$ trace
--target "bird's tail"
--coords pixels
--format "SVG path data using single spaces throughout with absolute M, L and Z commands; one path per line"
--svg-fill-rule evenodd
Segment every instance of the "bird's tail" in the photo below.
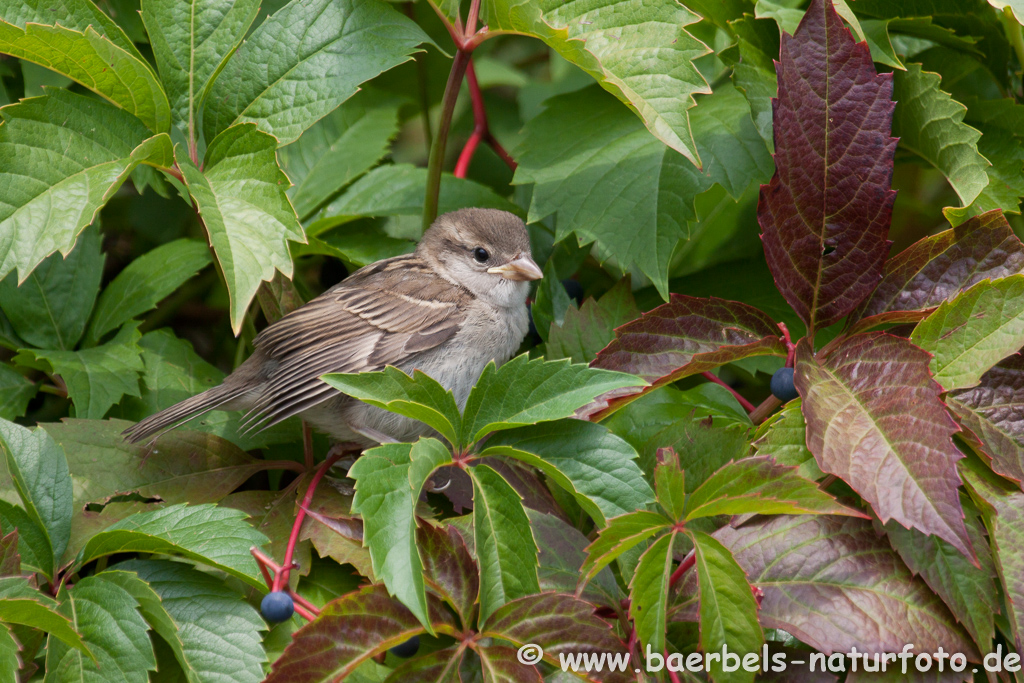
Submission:
M 221 384 L 167 408 L 146 418 L 125 430 L 122 434 L 128 443 L 137 443 L 168 429 L 176 427 L 238 398 L 245 393 L 244 389 Z

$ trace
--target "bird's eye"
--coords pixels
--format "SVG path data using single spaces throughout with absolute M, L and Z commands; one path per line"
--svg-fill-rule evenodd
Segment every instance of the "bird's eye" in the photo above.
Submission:
M 488 251 L 481 247 L 477 247 L 473 252 L 473 255 L 476 261 L 480 263 L 483 263 L 487 261 L 489 257 Z

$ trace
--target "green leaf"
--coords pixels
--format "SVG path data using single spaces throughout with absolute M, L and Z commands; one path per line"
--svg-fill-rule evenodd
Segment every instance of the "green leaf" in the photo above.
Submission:
M 331 230 L 329 225 L 325 228 L 329 232 L 321 237 L 313 237 L 313 225 L 307 232 L 307 245 L 293 244 L 292 249 L 293 256 L 297 257 L 312 254 L 328 255 L 359 267 L 392 257 L 410 253 L 415 250 L 415 243 L 406 239 L 393 238 L 383 232 L 378 225 L 372 224 L 349 224 L 337 230 Z M 324 221 L 319 226 L 328 225 Z
M 20 577 L 0 577 L 0 622 L 8 624 L 24 626 L 49 633 L 69 647 L 77 650 L 91 657 L 90 649 L 83 641 L 72 620 L 57 610 L 58 606 L 56 601 L 29 585 L 27 579 Z
M 977 142 L 981 134 L 975 129 L 963 123 L 966 107 L 954 100 L 939 88 L 941 77 L 937 74 L 923 71 L 920 64 L 907 64 L 907 70 L 894 72 L 894 90 L 892 98 L 897 103 L 893 118 L 893 136 L 900 138 L 899 146 L 915 153 L 944 174 L 960 198 L 962 206 L 969 206 L 988 184 L 987 168 L 990 164 L 978 151 Z
M 352 503 L 352 511 L 361 515 L 363 520 L 363 545 L 369 549 L 375 576 L 387 586 L 388 592 L 398 598 L 429 631 L 428 607 L 423 574 L 423 564 L 416 546 L 416 525 L 415 508 L 424 484 L 437 467 L 451 462 L 451 454 L 443 444 L 435 439 L 427 438 L 412 444 L 388 444 L 366 451 L 349 470 L 349 476 L 356 481 L 355 494 Z
M 141 613 L 156 633 L 168 643 L 190 683 L 214 683 L 220 681 L 237 681 L 241 683 L 258 683 L 264 679 L 263 666 L 267 660 L 260 633 L 268 627 L 257 611 L 237 593 L 213 576 L 175 562 L 132 560 L 115 565 L 114 570 L 103 572 L 100 576 L 125 588 L 139 601 Z
M 17 551 L 21 558 L 22 570 L 33 573 L 40 573 L 48 579 L 52 579 L 55 562 L 52 552 L 51 543 L 45 528 L 21 508 L 0 499 L 0 531 L 17 529 L 18 535 Z
M 294 0 L 261 23 L 230 60 L 210 90 L 203 123 L 207 140 L 213 140 L 216 135 L 235 123 L 253 122 L 284 144 L 294 141 L 306 129 L 353 95 L 361 83 L 407 60 L 419 44 L 432 41 L 416 24 L 386 3 L 349 0 Z
M 266 469 L 265 461 L 254 458 L 234 445 L 214 435 L 191 431 L 179 431 L 151 446 L 128 444 L 120 434 L 130 423 L 119 420 L 105 421 L 66 419 L 59 423 L 44 423 L 44 428 L 68 456 L 68 462 L 75 484 L 76 504 L 82 507 L 90 503 L 104 503 L 114 496 L 136 493 L 143 498 L 152 498 L 171 503 L 210 503 L 220 501 L 256 473 Z
M 28 380 L 25 376 L 3 363 L 0 367 L 0 419 L 12 420 L 25 414 L 29 401 L 37 394 L 39 384 Z
M 549 1 L 535 3 L 524 0 L 498 0 L 484 5 L 484 20 L 490 29 L 524 34 L 539 38 L 563 57 L 593 76 L 599 84 L 629 106 L 658 139 L 697 165 L 702 162 L 690 130 L 687 111 L 695 106 L 693 94 L 709 92 L 709 86 L 693 64 L 693 60 L 708 53 L 708 48 L 684 29 L 701 18 L 678 3 L 638 5 L 622 0 L 591 0 L 580 4 Z
M 653 493 L 635 462 L 636 452 L 629 444 L 600 425 L 580 420 L 571 419 L 528 426 L 513 430 L 498 432 L 488 440 L 481 456 L 503 455 L 517 459 L 541 470 L 547 478 L 569 492 L 599 526 L 604 526 L 606 519 L 643 508 L 653 501 Z
M 138 373 L 143 370 L 138 343 L 141 335 L 138 331 L 139 322 L 128 322 L 107 344 L 79 351 L 59 351 L 25 350 L 15 359 L 24 362 L 33 357 L 48 364 L 54 374 L 60 375 L 68 387 L 68 395 L 74 403 L 76 418 L 102 419 L 109 409 L 125 395 L 139 397 Z
M 640 316 L 640 309 L 636 306 L 631 289 L 631 281 L 628 276 L 621 280 L 598 300 L 590 298 L 584 301 L 578 310 L 573 306 L 566 310 L 562 323 L 550 327 L 544 353 L 547 359 L 569 358 L 575 363 L 587 363 L 593 360 L 597 353 L 614 339 L 614 329 Z
M 546 110 L 526 125 L 522 141 L 514 153 L 518 163 L 514 184 L 534 184 L 529 215 L 531 224 L 555 213 L 557 220 L 556 241 L 574 233 L 581 244 L 596 242 L 600 261 L 611 260 L 623 269 L 635 266 L 656 284 L 663 297 L 667 298 L 669 265 L 679 242 L 689 239 L 688 220 L 696 220 L 694 197 L 717 183 L 738 199 L 750 185 L 769 179 L 772 168 L 772 160 L 750 117 L 749 107 L 740 92 L 728 84 L 702 100 L 692 117 L 695 138 L 704 160 L 703 173 L 651 135 L 629 111 L 595 87 L 551 99 Z M 565 130 L 573 130 L 575 135 L 565 136 Z M 631 230 L 620 229 L 625 222 Z
M 657 463 L 654 469 L 654 478 L 658 504 L 673 521 L 681 521 L 685 512 L 686 504 L 686 495 L 685 474 L 680 465 L 678 456 L 672 448 L 660 448 L 657 453 Z
M 324 218 L 311 225 L 310 230 L 318 232 L 337 224 L 362 216 L 420 215 L 422 211 L 426 185 L 427 169 L 415 167 L 410 164 L 387 164 L 379 167 L 368 173 L 348 187 L 339 197 L 327 205 L 318 215 Z M 522 216 L 524 212 L 518 206 L 499 196 L 489 187 L 469 180 L 443 173 L 439 198 L 439 214 L 469 207 L 501 209 Z
M 90 0 L 18 0 L 4 5 L 2 19 L 24 29 L 27 23 L 49 24 L 56 20 L 61 26 L 83 32 L 90 26 L 119 46 L 142 60 L 142 56 L 124 30 Z
M 48 642 L 46 657 L 46 680 L 61 683 L 89 681 L 120 681 L 126 683 L 147 683 L 149 671 L 156 670 L 156 661 L 146 622 L 139 613 L 137 600 L 122 587 L 98 575 L 84 578 L 76 583 L 72 592 L 64 586 L 59 595 L 61 612 L 71 619 L 96 658 L 95 662 L 89 661 L 82 653 L 52 639 Z
M 801 409 L 801 400 L 797 399 L 785 405 L 781 411 L 772 416 L 759 426 L 751 444 L 757 456 L 771 456 L 778 464 L 796 467 L 796 474 L 804 479 L 817 480 L 824 477 L 806 443 L 806 426 Z
M 895 550 L 914 573 L 921 576 L 942 599 L 951 611 L 970 633 L 982 650 L 986 649 L 994 636 L 994 614 L 1000 610 L 995 578 L 996 572 L 991 551 L 984 537 L 984 528 L 978 518 L 978 512 L 967 498 L 963 496 L 962 503 L 965 509 L 965 521 L 981 567 L 976 566 L 945 541 L 890 522 L 884 527 L 886 535 Z
M 108 332 L 115 329 L 140 314 L 153 308 L 162 300 L 212 261 L 207 245 L 195 240 L 181 239 L 160 246 L 142 256 L 135 259 L 105 288 L 97 303 L 89 328 L 87 340 L 95 343 Z
M 199 119 L 205 100 L 214 81 L 244 37 L 259 10 L 259 0 L 206 0 L 143 0 L 141 14 L 162 81 L 167 90 L 173 120 L 192 142 L 199 138 Z
M 292 274 L 292 263 L 287 241 L 305 241 L 304 234 L 285 192 L 288 180 L 278 166 L 275 153 L 278 141 L 249 124 L 232 127 L 216 138 L 208 147 L 202 172 L 177 150 L 177 161 L 189 190 L 195 200 L 228 288 L 232 329 L 236 335 L 240 332 L 245 313 L 261 282 L 273 280 L 275 269 L 290 278 Z
M 917 325 L 910 338 L 913 342 L 933 355 L 929 365 L 935 380 L 946 390 L 968 388 L 978 384 L 983 374 L 1002 359 L 1014 353 L 1024 345 L 1024 275 L 1015 275 L 995 281 L 984 280 L 952 299 L 941 303 L 935 311 Z
M 830 495 L 819 488 L 815 482 L 799 477 L 796 468 L 778 464 L 769 456 L 760 456 L 747 458 L 725 465 L 714 474 L 689 496 L 686 506 L 686 521 L 719 515 L 768 514 L 826 514 L 864 517 L 863 513 L 840 504 Z
M 4 121 L 0 128 L 0 158 L 4 159 L 3 168 L 4 202 L 0 207 L 0 278 L 17 268 L 21 281 L 47 256 L 57 250 L 66 255 L 70 253 L 77 237 L 139 163 L 170 167 L 172 161 L 170 139 L 166 134 L 148 138 L 150 134 L 138 119 L 102 101 L 61 90 L 52 90 L 46 97 L 29 99 L 4 108 L 0 114 Z
M 601 570 L 627 551 L 663 530 L 667 529 L 673 521 L 656 512 L 639 510 L 608 520 L 607 526 L 598 532 L 598 536 L 587 548 L 587 557 L 580 570 L 579 588 L 589 583 Z
M 65 257 L 55 254 L 43 261 L 19 286 L 14 274 L 8 275 L 0 284 L 0 306 L 21 338 L 30 344 L 39 348 L 69 350 L 74 349 L 84 331 L 98 293 L 103 272 L 104 256 L 101 251 L 101 236 L 98 229 L 91 227 L 82 233 L 71 252 Z
M 253 529 L 244 521 L 246 516 L 242 511 L 206 505 L 173 505 L 158 510 L 136 514 L 113 525 L 93 536 L 79 553 L 74 566 L 79 567 L 102 556 L 127 552 L 177 554 L 189 559 L 221 570 L 255 587 L 263 589 L 265 584 L 249 551 L 252 546 L 261 546 L 267 541 L 266 537 Z
M 20 655 L 21 647 L 9 628 L 4 624 L 0 623 L 0 683 L 17 683 L 19 670 L 23 667 Z
M 398 132 L 400 100 L 391 95 L 371 89 L 361 91 L 309 128 L 293 143 L 282 148 L 279 153 L 282 166 L 295 186 L 289 194 L 301 219 L 305 219 L 343 188 L 369 170 L 386 155 L 391 140 Z
M 993 557 L 1004 595 L 1006 608 L 1005 616 L 1009 620 L 1013 638 L 1018 653 L 1024 645 L 1024 564 L 1019 550 L 1024 542 L 1024 521 L 1021 516 L 1024 509 L 1024 495 L 1018 487 L 1012 487 L 997 477 L 976 459 L 968 459 L 960 469 L 966 485 L 982 514 L 987 529 Z
M 720 652 L 726 646 L 731 652 L 743 655 L 760 650 L 765 638 L 758 620 L 758 605 L 743 569 L 738 565 L 731 552 L 713 537 L 698 531 L 690 531 L 689 535 L 694 544 L 695 566 L 699 586 L 700 646 L 705 653 Z M 710 671 L 715 681 L 753 681 L 754 673 L 743 668 L 731 673 L 724 672 L 722 661 L 716 661 Z
M 618 388 L 644 386 L 643 380 L 623 373 L 593 369 L 581 364 L 571 364 L 568 360 L 546 361 L 540 359 L 530 360 L 524 353 L 496 369 L 493 363 L 487 365 L 470 394 L 465 407 L 461 441 L 465 444 L 476 442 L 489 432 L 566 418 L 601 394 Z
M 0 419 L 0 446 L 4 454 L 8 472 L 28 514 L 45 532 L 51 548 L 54 563 L 51 576 L 55 576 L 59 568 L 57 563 L 63 554 L 71 535 L 72 497 L 72 483 L 63 449 L 40 427 L 32 430 Z
M 480 607 L 479 622 L 482 626 L 495 611 L 510 601 L 539 592 L 537 546 L 519 495 L 497 472 L 485 465 L 479 465 L 468 470 L 473 483 L 473 512 L 474 544 L 480 568 Z
M 462 426 L 462 418 L 452 393 L 423 372 L 416 369 L 411 377 L 395 367 L 388 366 L 383 371 L 354 374 L 329 374 L 322 377 L 323 381 L 344 393 L 372 405 L 394 413 L 418 420 L 438 431 L 454 448 L 460 445 L 458 435 Z
M 553 326 L 563 324 L 570 309 L 575 309 L 575 304 L 569 297 L 567 291 L 558 276 L 558 266 L 554 258 L 550 258 L 544 267 L 543 272 L 544 276 L 538 284 L 535 293 L 535 299 L 530 307 L 530 313 L 536 330 L 541 339 L 546 342 L 550 337 L 550 331 Z
M 635 572 L 630 582 L 630 614 L 633 619 L 639 641 L 653 652 L 661 653 L 665 652 L 667 616 L 667 604 L 670 586 L 670 577 L 673 571 L 673 557 L 672 548 L 679 532 L 673 531 L 656 540 L 641 556 Z
M 164 133 L 170 128 L 170 108 L 162 86 L 150 66 L 134 52 L 127 51 L 90 27 L 77 31 L 58 25 L 27 24 L 23 29 L 0 19 L 0 51 L 35 63 L 65 75 L 105 98 L 139 119 L 154 133 Z

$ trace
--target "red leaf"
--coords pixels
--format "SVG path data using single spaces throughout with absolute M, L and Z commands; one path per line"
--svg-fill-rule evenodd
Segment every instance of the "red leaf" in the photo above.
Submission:
M 738 528 L 727 525 L 713 535 L 731 551 L 752 582 L 764 592 L 759 614 L 763 627 L 782 629 L 824 653 L 847 652 L 854 646 L 862 652 L 899 652 L 906 643 L 914 643 L 915 653 L 935 651 L 940 644 L 947 652 L 963 652 L 973 661 L 981 660 L 970 638 L 937 596 L 919 578 L 915 578 L 867 520 L 823 515 L 819 516 L 780 516 L 757 519 Z
M 829 0 L 812 0 L 795 36 L 782 36 L 778 78 L 778 97 L 773 100 L 776 174 L 761 190 L 758 212 L 766 258 L 781 293 L 809 327 L 818 330 L 844 317 L 873 290 L 880 279 L 889 244 L 886 240 L 895 194 L 890 187 L 897 139 L 890 137 L 893 110 L 891 74 L 877 74 L 866 44 L 856 42 Z
M 765 355 L 786 356 L 787 350 L 774 321 L 765 313 L 747 304 L 715 298 L 699 298 L 672 294 L 669 302 L 616 329 L 616 339 L 600 352 L 590 366 L 636 374 L 652 383 L 648 388 L 630 389 L 628 395 L 602 396 L 594 403 L 603 415 L 656 388 L 685 377 L 707 371 L 742 358 Z
M 992 470 L 1018 482 L 1024 482 L 1024 355 L 1016 354 L 1001 362 L 984 374 L 979 385 L 969 389 L 952 392 L 946 396 L 948 405 L 966 429 L 970 430 L 979 440 L 976 447 L 992 459 Z
M 18 530 L 15 528 L 6 535 L 0 538 L 0 577 L 17 576 L 21 575 L 21 559 L 18 550 Z
M 883 523 L 893 518 L 901 524 L 943 538 L 971 559 L 973 555 L 957 490 L 961 482 L 955 465 L 963 456 L 950 439 L 958 428 L 939 399 L 940 387 L 931 378 L 928 366 L 931 355 L 902 338 L 878 332 L 853 336 L 839 343 L 824 362 L 816 358 L 805 339 L 797 345 L 795 383 L 802 398 L 802 409 L 807 425 L 807 444 L 822 470 L 839 476 L 869 502 Z
M 298 680 L 307 683 L 340 680 L 369 658 L 424 632 L 424 628 L 410 611 L 396 599 L 390 597 L 384 584 L 368 586 L 343 596 L 325 606 L 318 617 L 295 633 L 292 642 L 275 662 L 265 683 L 291 683 Z M 434 596 L 428 596 L 429 617 L 436 631 L 455 636 L 459 632 L 450 613 Z
M 480 658 L 484 676 L 485 683 L 543 683 L 543 678 L 535 666 L 524 664 L 517 659 L 517 649 L 501 645 L 492 645 L 478 648 L 477 652 Z
M 417 529 L 417 543 L 424 566 L 424 576 L 428 588 L 452 606 L 456 611 L 465 626 L 474 624 L 474 606 L 478 598 L 479 588 L 479 576 L 476 564 L 469 552 L 465 541 L 459 532 L 453 527 L 437 528 L 422 522 Z
M 931 309 L 985 279 L 997 279 L 1024 271 L 1024 246 L 1014 234 L 1001 211 L 996 210 L 974 217 L 957 227 L 923 239 L 904 250 L 886 264 L 882 281 L 871 295 L 851 316 L 851 322 L 891 311 L 917 311 Z

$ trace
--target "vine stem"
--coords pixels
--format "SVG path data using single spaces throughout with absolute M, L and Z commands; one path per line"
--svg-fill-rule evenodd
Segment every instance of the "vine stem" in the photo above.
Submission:
M 437 216 L 441 175 L 449 130 L 462 81 L 470 61 L 470 52 L 459 48 L 456 52 L 446 86 L 442 102 L 442 109 L 437 131 L 430 150 L 423 219 L 423 230 L 428 229 Z
M 289 574 L 293 564 L 294 549 L 297 543 L 299 532 L 306 515 L 306 510 L 310 505 L 317 486 L 331 466 L 341 457 L 342 452 L 328 457 L 317 470 L 307 489 L 294 523 L 286 548 L 284 561 L 280 569 L 274 577 L 273 590 L 278 591 L 288 584 Z
M 701 373 L 704 378 L 725 388 L 732 394 L 748 413 L 751 413 L 757 409 L 751 402 L 744 397 L 737 391 L 711 372 L 704 372 Z
M 670 577 L 670 587 L 674 587 L 686 572 L 694 566 L 695 562 L 695 553 L 691 552 L 684 559 Z
M 454 171 L 455 176 L 461 178 L 465 177 L 471 161 L 480 142 L 486 142 L 514 173 L 517 167 L 516 163 L 490 132 L 488 118 L 481 91 L 472 61 L 469 62 L 466 73 L 466 79 L 471 98 L 474 118 L 474 129 L 469 139 L 462 150 Z
M 749 416 L 752 422 L 756 425 L 761 423 L 775 411 L 782 403 L 779 399 L 772 395 L 762 402 Z

